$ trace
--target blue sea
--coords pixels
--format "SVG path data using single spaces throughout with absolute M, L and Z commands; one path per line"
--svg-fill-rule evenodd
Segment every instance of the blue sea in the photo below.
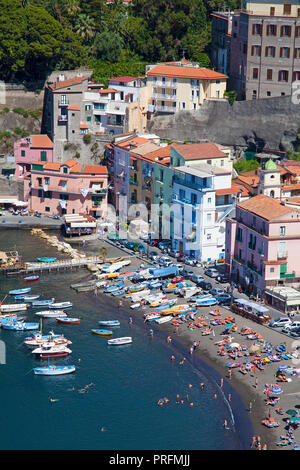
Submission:
M 71 341 L 72 355 L 63 359 L 51 359 L 52 364 L 76 364 L 76 373 L 58 377 L 34 376 L 33 368 L 48 361 L 35 359 L 30 350 L 23 345 L 24 338 L 31 332 L 19 332 L 0 330 L 0 339 L 6 343 L 6 365 L 0 365 L 0 403 L 1 409 L 0 432 L 0 449 L 13 450 L 87 450 L 91 449 L 124 450 L 166 449 L 175 450 L 213 450 L 242 449 L 245 445 L 241 438 L 236 419 L 215 381 L 202 370 L 187 362 L 182 366 L 178 365 L 184 353 L 165 342 L 165 337 L 156 329 L 152 338 L 148 333 L 149 328 L 142 322 L 142 314 L 135 311 L 133 325 L 128 324 L 128 312 L 117 309 L 112 299 L 103 294 L 96 297 L 89 293 L 76 293 L 69 285 L 88 276 L 86 270 L 71 272 L 42 274 L 38 282 L 31 283 L 32 293 L 40 293 L 42 299 L 55 297 L 57 301 L 73 301 L 73 306 L 68 315 L 82 318 L 80 325 L 58 325 L 54 319 L 43 320 L 43 333 L 52 330 L 58 333 L 63 332 Z M 26 261 L 33 260 L 37 256 L 62 256 L 38 238 L 30 235 L 29 231 L 1 229 L 0 234 L 0 251 L 18 249 Z M 121 326 L 114 329 L 114 336 L 133 336 L 133 344 L 121 347 L 108 347 L 106 338 L 91 334 L 90 329 L 97 328 L 99 319 L 120 319 Z M 0 276 L 0 301 L 4 298 L 9 290 L 28 286 L 21 277 L 10 277 Z M 27 315 L 28 321 L 38 321 L 33 309 L 29 309 Z M 157 400 L 167 396 L 171 402 L 161 407 L 157 405 Z M 184 400 L 183 404 L 176 404 L 177 393 Z M 224 419 L 228 421 L 229 431 L 223 428 Z M 92 383 L 85 394 L 81 388 Z M 200 390 L 199 382 L 205 382 L 204 390 Z M 172 353 L 176 358 L 175 362 L 169 361 Z M 50 403 L 50 397 L 58 400 Z M 217 392 L 217 399 L 212 398 Z

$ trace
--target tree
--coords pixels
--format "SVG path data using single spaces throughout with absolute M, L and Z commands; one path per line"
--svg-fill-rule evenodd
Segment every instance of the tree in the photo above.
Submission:
M 111 62 L 117 62 L 119 58 L 122 51 L 122 42 L 123 42 L 121 37 L 118 33 L 114 32 L 103 31 L 102 33 L 98 33 L 95 38 L 93 46 L 97 58 L 101 60 Z
M 89 43 L 92 38 L 94 37 L 95 31 L 95 24 L 94 19 L 83 13 L 82 13 L 78 15 L 77 21 L 73 30 L 77 33 L 84 43 Z

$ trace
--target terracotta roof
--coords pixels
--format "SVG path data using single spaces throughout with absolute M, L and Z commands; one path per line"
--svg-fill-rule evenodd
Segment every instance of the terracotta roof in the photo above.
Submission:
M 44 148 L 53 148 L 53 143 L 50 138 L 46 135 L 40 134 L 42 135 L 32 135 L 30 136 L 31 142 L 31 147 Z
M 71 86 L 79 84 L 88 79 L 88 77 L 76 77 L 74 78 L 62 81 L 55 82 L 55 83 L 48 85 L 50 89 L 55 90 Z
M 241 193 L 241 197 L 246 197 L 250 196 L 250 193 L 246 187 L 242 185 L 237 184 L 236 182 L 232 182 L 232 188 L 238 189 L 236 190 Z
M 75 164 L 77 165 L 72 166 L 70 169 L 70 173 L 81 173 L 82 171 L 82 165 L 78 163 Z
M 242 182 L 240 183 L 244 183 L 249 186 L 253 188 L 257 187 L 259 180 L 259 176 L 254 174 L 250 176 L 246 176 L 238 175 L 238 177 L 236 179 L 237 183 Z
M 60 168 L 61 164 L 57 162 L 49 162 L 45 164 L 43 168 L 47 170 L 60 170 Z
M 300 176 L 300 166 L 294 165 L 285 164 L 281 166 L 284 167 L 282 168 L 289 172 L 295 175 Z
M 99 90 L 100 95 L 101 94 L 114 93 L 118 92 L 117 91 L 117 90 L 110 88 L 106 88 L 108 89 L 103 89 Z
M 216 191 L 216 195 L 220 196 L 221 195 L 237 194 L 239 191 L 240 190 L 232 186 L 231 188 L 227 188 L 217 189 Z
M 238 206 L 236 207 L 246 210 L 255 214 L 267 220 L 272 220 L 284 215 L 288 214 L 296 210 L 281 204 L 278 200 L 268 197 L 264 195 L 258 195 L 251 198 L 238 204 Z
M 77 161 L 73 159 L 70 159 L 66 161 L 60 164 L 63 165 L 67 165 L 68 167 L 72 167 L 78 164 L 78 162 Z
M 196 79 L 212 80 L 221 79 L 228 79 L 227 75 L 222 74 L 209 69 L 203 68 L 196 68 L 187 66 L 163 65 L 159 64 L 147 72 L 147 76 L 160 76 L 181 78 Z
M 300 196 L 294 196 L 292 197 L 291 197 L 285 200 L 285 202 L 288 206 L 288 204 L 299 205 L 300 207 Z
M 68 109 L 69 110 L 80 111 L 80 107 L 76 106 L 68 106 L 67 110 Z
M 118 142 L 115 144 L 116 146 L 128 149 L 132 149 L 135 148 L 135 149 L 139 146 L 151 141 L 148 140 L 150 139 L 146 139 L 142 137 L 134 137 L 132 138 L 127 139 L 124 141 Z
M 170 158 L 170 151 L 171 145 L 168 145 L 143 155 L 145 156 L 144 157 L 151 160 L 155 161 L 159 161 L 162 159 Z
M 81 124 L 80 125 L 80 129 L 88 129 L 88 125 L 83 123 Z
M 218 148 L 214 143 L 201 143 L 181 145 L 177 144 L 172 144 L 176 151 L 186 160 L 199 160 L 203 159 L 222 158 L 227 158 L 226 154 L 220 150 Z
M 107 167 L 102 165 L 86 165 L 83 170 L 83 173 L 96 173 L 103 174 L 103 173 L 107 174 L 108 172 Z
M 109 79 L 109 81 L 124 82 L 128 82 L 133 81 L 138 79 L 140 77 L 126 76 L 122 76 L 118 77 L 113 77 Z
M 292 191 L 295 190 L 300 189 L 300 183 L 296 184 L 293 184 L 285 186 L 283 186 L 282 185 L 281 190 L 288 190 Z

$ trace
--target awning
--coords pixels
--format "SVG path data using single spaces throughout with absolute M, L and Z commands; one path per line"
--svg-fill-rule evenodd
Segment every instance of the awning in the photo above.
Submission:
M 99 183 L 93 183 L 92 186 L 92 190 L 97 191 L 101 191 L 102 187 L 103 186 Z
M 245 299 L 239 298 L 241 299 L 235 299 L 235 303 L 236 302 L 249 307 L 261 313 L 265 313 L 269 311 L 270 310 L 265 307 L 261 306 L 253 302 L 251 302 Z
M 71 228 L 83 228 L 92 227 L 96 227 L 96 222 L 71 222 Z

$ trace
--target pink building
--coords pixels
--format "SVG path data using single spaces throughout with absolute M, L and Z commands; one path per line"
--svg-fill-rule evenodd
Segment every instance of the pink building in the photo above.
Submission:
M 29 206 L 31 210 L 53 215 L 76 214 L 80 213 L 87 214 L 96 218 L 102 218 L 106 216 L 107 212 L 107 208 L 108 174 L 107 167 L 98 165 L 82 165 L 74 160 L 69 160 L 63 163 L 38 161 L 32 162 L 31 171 L 31 178 L 26 178 L 24 193 L 28 194 Z
M 49 162 L 53 162 L 53 143 L 50 138 L 46 135 L 33 135 L 21 139 L 14 144 L 14 153 L 16 166 L 16 170 L 15 175 L 16 179 L 23 179 L 25 175 L 29 172 L 31 167 L 31 163 L 35 161 Z
M 261 194 L 237 204 L 235 219 L 226 219 L 225 258 L 226 266 L 231 275 L 232 280 L 240 284 L 250 292 L 261 294 L 267 289 L 276 286 L 300 287 L 300 256 L 298 256 L 300 235 L 300 212 L 299 208 L 269 197 Z

